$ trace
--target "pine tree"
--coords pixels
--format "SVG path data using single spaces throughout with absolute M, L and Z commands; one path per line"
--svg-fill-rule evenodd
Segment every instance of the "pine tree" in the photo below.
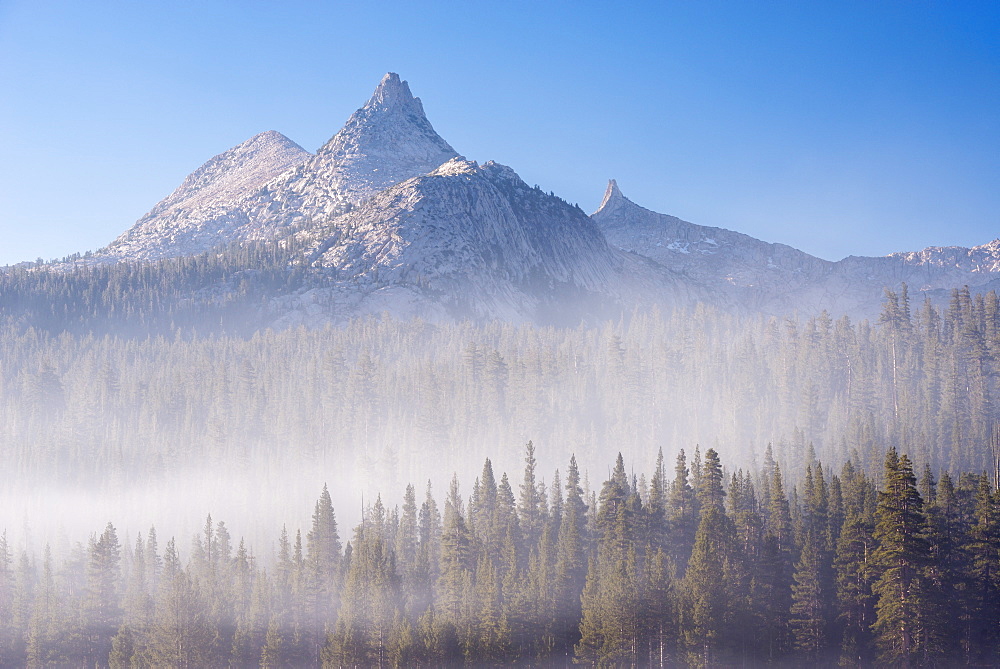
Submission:
M 123 627 L 119 629 L 118 634 L 122 633 L 123 628 L 127 628 L 128 638 L 123 640 L 128 642 L 133 654 L 141 656 L 145 641 L 148 634 L 153 612 L 153 600 L 150 594 L 150 587 L 146 577 L 147 564 L 145 544 L 140 534 L 137 538 L 131 558 L 128 578 L 126 584 L 123 607 Z M 131 661 L 130 655 L 126 660 Z
M 51 551 L 47 544 L 44 552 L 42 576 L 37 588 L 32 615 L 27 632 L 27 660 L 29 666 L 40 666 L 64 663 L 69 659 L 62 653 L 60 634 L 65 634 L 65 622 L 60 614 L 60 602 L 54 575 Z
M 770 444 L 765 472 L 767 511 L 765 515 L 764 532 L 754 583 L 754 596 L 761 621 L 761 629 L 764 635 L 762 648 L 766 647 L 766 657 L 771 661 L 784 652 L 788 645 L 788 620 L 791 607 L 791 590 L 793 578 L 792 551 L 794 547 L 791 517 L 788 500 L 785 494 L 780 467 L 770 457 Z
M 666 667 L 673 658 L 676 651 L 677 624 L 676 617 L 677 606 L 675 589 L 668 558 L 663 549 L 657 549 L 649 558 L 646 567 L 646 578 L 644 602 L 642 609 L 643 621 L 646 627 L 645 632 L 648 639 L 649 657 L 648 661 L 650 666 Z
M 637 551 L 633 537 L 636 522 L 641 516 L 628 501 L 633 493 L 626 476 L 622 457 L 620 453 L 610 479 L 603 484 L 598 519 L 599 536 L 597 561 L 590 563 L 582 600 L 582 618 L 580 622 L 580 641 L 576 648 L 577 657 L 584 661 L 596 661 L 602 664 L 628 664 L 637 662 L 641 629 L 639 616 L 641 603 Z
M 638 660 L 641 626 L 639 605 L 641 600 L 639 589 L 635 549 L 629 546 L 623 553 L 613 540 L 603 544 L 599 551 L 597 560 L 591 563 L 585 588 L 582 597 L 582 615 L 580 623 L 580 640 L 576 647 L 577 659 L 586 662 L 594 662 L 606 666 L 634 665 Z
M 492 562 L 486 557 L 479 559 L 475 577 L 475 617 L 476 623 L 469 649 L 468 656 L 478 663 L 491 664 L 501 664 L 508 660 L 511 650 L 511 630 L 507 616 L 502 606 L 501 596 L 500 579 Z
M 472 494 L 469 501 L 468 525 L 470 531 L 478 536 L 484 545 L 486 552 L 492 556 L 497 553 L 500 538 L 495 535 L 495 529 L 492 523 L 497 503 L 497 484 L 490 459 L 486 458 L 481 475 L 475 482 Z
M 802 522 L 802 548 L 799 560 L 796 564 L 792 589 L 791 623 L 797 648 L 809 662 L 816 663 L 827 648 L 830 630 L 830 605 L 833 587 L 832 556 L 829 545 L 827 496 L 822 471 L 818 466 L 814 477 L 813 466 L 807 467 L 804 491 L 805 505 Z
M 383 667 L 389 664 L 393 625 L 400 619 L 402 602 L 399 579 L 396 569 L 395 556 L 387 539 L 385 530 L 386 518 L 380 496 L 355 534 L 353 551 L 342 600 L 342 606 L 335 630 L 329 637 L 323 658 L 325 666 L 347 666 L 358 665 Z
M 140 663 L 139 656 L 136 645 L 136 639 L 131 629 L 127 624 L 123 623 L 112 640 L 111 649 L 108 662 L 108 666 L 112 669 L 127 669 Z
M 162 559 L 158 552 L 158 545 L 157 536 L 155 528 L 151 526 L 147 536 L 144 552 L 144 556 L 146 561 L 145 572 L 149 586 L 148 591 L 151 595 L 157 592 L 159 583 L 159 578 L 162 568 Z
M 883 490 L 879 492 L 874 537 L 879 543 L 872 557 L 878 577 L 873 586 L 873 592 L 877 598 L 876 617 L 873 627 L 879 651 L 879 661 L 887 665 L 909 666 L 920 662 L 925 650 L 918 625 L 921 607 L 926 604 L 927 586 L 923 575 L 929 560 L 929 548 L 923 534 L 925 519 L 922 512 L 922 500 L 916 488 L 916 480 L 907 455 L 900 456 L 891 448 L 886 457 Z
M 287 664 L 284 660 L 281 627 L 276 616 L 273 613 L 269 623 L 264 645 L 261 651 L 260 666 L 261 669 L 276 669 Z
M 646 509 L 649 552 L 651 553 L 657 549 L 665 549 L 667 545 L 667 493 L 668 485 L 662 451 L 662 447 L 658 452 L 654 472 L 649 485 L 649 494 Z
M 111 649 L 111 640 L 122 623 L 122 613 L 120 601 L 120 546 L 115 528 L 109 522 L 100 538 L 92 538 L 89 549 L 89 559 L 87 575 L 86 630 L 88 645 L 88 658 L 93 663 L 106 663 Z
M 532 547 L 537 544 L 541 534 L 543 521 L 541 503 L 536 476 L 536 461 L 534 456 L 535 448 L 530 440 L 525 446 L 525 468 L 522 482 L 519 487 L 518 512 L 519 524 L 527 546 Z
M 735 594 L 727 577 L 731 572 L 730 562 L 734 559 L 732 539 L 734 534 L 731 522 L 725 513 L 721 463 L 714 449 L 707 449 L 697 492 L 700 504 L 700 520 L 691 556 L 685 572 L 682 620 L 684 627 L 684 639 L 688 662 L 696 666 L 709 666 L 728 654 L 728 637 L 735 614 L 734 607 Z
M 463 600 L 466 580 L 471 579 L 472 537 L 465 520 L 457 475 L 452 480 L 445 506 L 443 530 L 441 536 L 440 575 L 438 580 L 436 602 L 437 615 L 442 623 L 448 623 L 457 629 L 465 625 L 464 606 Z
M 947 473 L 943 474 L 942 495 L 938 495 L 938 484 L 935 480 L 929 466 L 925 466 L 919 485 L 919 492 L 924 502 L 926 525 L 924 532 L 929 552 L 923 575 L 926 585 L 925 591 L 926 597 L 919 613 L 918 627 L 921 638 L 920 646 L 923 650 L 922 663 L 930 665 L 949 658 L 958 658 L 958 635 L 954 634 L 950 628 L 954 620 L 959 618 L 960 589 L 955 588 L 959 579 L 958 566 L 951 536 L 955 529 L 953 490 Z
M 872 491 L 872 486 L 866 477 L 849 462 L 844 465 L 842 473 L 845 493 L 844 500 L 845 517 L 837 542 L 834 561 L 836 588 L 836 604 L 841 640 L 841 664 L 845 666 L 858 666 L 866 664 L 870 659 L 871 627 L 875 619 L 872 585 L 875 572 L 872 559 L 875 548 Z
M 613 536 L 620 542 L 619 549 L 623 551 L 632 543 L 632 531 L 635 526 L 633 512 L 628 503 L 632 490 L 625 471 L 624 462 L 620 452 L 613 470 L 609 479 L 603 483 L 600 494 L 596 518 L 599 540 L 604 540 Z
M 995 663 L 998 658 L 998 642 L 1000 638 L 1000 540 L 1000 505 L 997 493 L 988 477 L 984 473 L 976 481 L 973 516 L 968 538 L 968 572 L 971 587 L 967 639 L 969 656 L 973 662 Z
M 235 612 L 236 625 L 233 635 L 230 656 L 230 663 L 244 666 L 258 663 L 262 656 L 262 648 L 266 645 L 269 624 L 272 617 L 271 604 L 274 590 L 266 573 L 256 569 L 251 565 L 242 539 L 235 558 L 236 569 L 237 591 L 246 592 L 249 583 L 249 602 L 242 596 Z
M 580 477 L 575 454 L 570 460 L 567 472 L 563 518 L 560 525 L 556 548 L 554 611 L 556 617 L 553 622 L 554 654 L 566 656 L 570 654 L 579 636 L 579 626 L 581 618 L 581 596 L 588 571 L 587 554 L 587 513 L 588 509 L 580 483 Z
M 342 550 L 337 524 L 331 498 L 325 483 L 320 498 L 316 503 L 312 519 L 312 527 L 307 536 L 305 565 L 305 591 L 309 599 L 306 604 L 309 616 L 304 630 L 311 657 L 318 658 L 320 649 L 325 640 L 327 626 L 332 624 L 337 607 L 336 596 L 340 586 Z
M 490 556 L 499 572 L 502 578 L 516 574 L 525 560 L 524 544 L 514 497 L 507 475 L 504 473 L 498 486 L 496 506 L 490 523 L 491 527 L 491 536 L 497 537 L 497 543 Z
M 417 552 L 419 543 L 418 526 L 418 508 L 416 504 L 415 490 L 413 485 L 407 485 L 404 496 L 404 500 L 398 532 L 396 536 L 395 549 L 398 570 L 401 575 L 411 578 L 417 565 Z
M 425 493 L 425 499 L 421 506 L 418 518 L 419 536 L 419 544 L 416 564 L 409 589 L 411 593 L 411 608 L 414 616 L 418 617 L 432 605 L 432 584 L 437 582 L 440 572 L 440 566 L 442 523 L 436 502 L 433 497 L 430 480 L 428 481 Z
M 183 568 L 175 547 L 175 543 L 172 538 L 167 544 L 163 558 L 163 566 L 156 601 L 154 623 L 150 640 L 149 663 L 155 666 L 195 667 L 204 665 L 208 659 L 206 653 L 212 638 L 204 620 L 204 604 L 199 593 Z
M 682 575 L 690 557 L 698 522 L 698 505 L 694 490 L 689 482 L 689 471 L 686 464 L 685 451 L 681 449 L 676 459 L 675 476 L 671 486 L 667 514 L 667 524 L 671 538 L 669 553 L 678 571 Z

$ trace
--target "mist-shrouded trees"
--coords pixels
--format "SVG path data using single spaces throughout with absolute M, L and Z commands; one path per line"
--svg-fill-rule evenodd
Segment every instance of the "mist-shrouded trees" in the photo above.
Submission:
M 0 449 L 5 463 L 0 480 L 12 488 L 29 488 L 40 479 L 70 487 L 89 482 L 140 487 L 193 464 L 215 467 L 233 461 L 259 471 L 339 465 L 394 489 L 434 474 L 428 462 L 449 461 L 464 477 L 478 470 L 486 456 L 512 467 L 509 445 L 530 435 L 549 461 L 565 462 L 573 452 L 584 469 L 598 471 L 609 443 L 629 461 L 645 460 L 659 448 L 710 444 L 735 467 L 755 467 L 769 442 L 775 459 L 796 474 L 804 470 L 808 443 L 819 461 L 836 468 L 849 459 L 868 469 L 879 465 L 890 446 L 939 471 L 995 471 L 994 452 L 986 447 L 1000 418 L 996 397 L 1000 366 L 1000 309 L 996 295 L 956 290 L 948 305 L 910 304 L 901 291 L 889 291 L 881 318 L 857 323 L 825 314 L 787 319 L 733 316 L 708 309 L 644 314 L 600 327 L 564 329 L 497 323 L 432 324 L 371 317 L 333 328 L 243 331 L 218 314 L 200 327 L 178 311 L 157 326 L 123 328 L 115 319 L 100 321 L 97 302 L 142 314 L 159 300 L 142 291 L 170 290 L 170 281 L 155 283 L 155 272 L 230 272 L 206 258 L 165 265 L 148 276 L 104 277 L 125 270 L 93 269 L 91 282 L 51 273 L 1 273 L 0 344 Z M 521 531 L 538 538 L 532 489 L 519 475 L 511 479 Z M 688 523 L 692 546 L 698 515 L 667 495 L 667 520 Z M 52 309 L 92 311 L 76 320 L 39 315 Z M 143 293 L 153 303 L 133 304 Z
M 270 486 L 307 468 L 337 477 L 363 476 L 379 485 L 356 529 L 341 532 L 329 488 L 324 487 L 301 528 L 274 526 L 272 538 L 253 546 L 210 517 L 192 542 L 149 532 L 122 540 L 112 523 L 67 551 L 29 550 L 0 536 L 0 665 L 219 666 L 522 664 L 949 666 L 1000 664 L 1000 401 L 1000 298 L 958 288 L 945 303 L 914 300 L 906 286 L 886 291 L 882 315 L 870 322 L 832 316 L 740 317 L 703 307 L 666 314 L 636 313 L 615 323 L 569 329 L 498 323 L 430 323 L 369 316 L 338 327 L 258 330 L 253 326 L 271 297 L 312 287 L 287 248 L 251 247 L 140 267 L 90 267 L 62 273 L 17 267 L 0 275 L 0 491 L 28 492 L 43 480 L 54 489 L 141 490 L 186 468 L 267 473 Z M 427 480 L 443 462 L 457 474 L 442 495 Z M 183 299 L 192 285 L 221 286 L 202 302 Z M 539 462 L 561 464 L 551 478 Z
M 995 664 L 1000 651 L 996 597 L 1000 571 L 1000 498 L 990 475 L 924 470 L 918 482 L 910 457 L 890 448 L 879 471 L 847 461 L 836 475 L 812 457 L 796 477 L 769 455 L 758 470 L 728 473 L 716 449 L 696 450 L 691 476 L 682 454 L 670 480 L 659 452 L 649 477 L 630 474 L 621 454 L 588 506 L 575 457 L 550 492 L 538 481 L 534 446 L 528 446 L 517 497 L 505 472 L 498 477 L 487 459 L 467 502 L 454 476 L 441 512 L 429 486 L 420 505 L 413 485 L 405 486 L 401 507 L 386 507 L 381 496 L 368 505 L 348 544 L 342 545 L 329 491 L 322 488 L 305 539 L 281 527 L 272 554 L 259 554 L 210 516 L 184 555 L 172 537 L 160 555 L 155 528 L 123 547 L 113 524 L 61 560 L 22 552 L 17 560 L 0 534 L 0 593 L 7 613 L 2 622 L 4 664 L 114 666 L 414 666 L 578 663 L 644 666 L 946 666 Z

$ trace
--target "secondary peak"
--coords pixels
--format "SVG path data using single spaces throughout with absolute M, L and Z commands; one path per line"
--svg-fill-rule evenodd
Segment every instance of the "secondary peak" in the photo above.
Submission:
M 621 205 L 626 199 L 621 192 L 615 179 L 610 179 L 603 199 L 596 213 L 604 211 L 609 211 L 614 209 Z

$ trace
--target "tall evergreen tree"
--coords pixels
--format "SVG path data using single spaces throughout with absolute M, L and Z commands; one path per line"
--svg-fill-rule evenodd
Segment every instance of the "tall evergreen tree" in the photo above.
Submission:
M 166 546 L 163 558 L 163 565 L 155 607 L 156 611 L 150 640 L 149 659 L 151 665 L 158 666 L 194 667 L 204 665 L 208 660 L 207 653 L 211 638 L 204 620 L 204 606 L 199 593 L 182 566 L 172 538 Z
M 524 458 L 525 466 L 523 479 L 519 487 L 518 512 L 520 529 L 524 536 L 528 546 L 536 545 L 542 532 L 543 516 L 542 505 L 536 478 L 536 462 L 534 454 L 535 450 L 534 444 L 530 440 L 526 445 Z
M 923 533 L 925 522 L 922 510 L 922 500 L 916 488 L 916 480 L 908 457 L 898 455 L 895 449 L 889 449 L 885 463 L 883 490 L 879 491 L 874 536 L 879 543 L 872 557 L 878 577 L 873 586 L 873 592 L 877 598 L 876 617 L 873 627 L 879 651 L 879 661 L 887 665 L 911 666 L 919 663 L 926 650 L 918 624 L 920 620 L 920 608 L 926 604 L 928 593 L 924 573 L 929 560 L 929 548 Z
M 875 571 L 872 559 L 875 548 L 872 491 L 871 482 L 848 461 L 843 468 L 845 519 L 837 542 L 834 561 L 836 585 L 836 602 L 841 640 L 841 664 L 848 666 L 864 665 L 871 659 L 869 650 L 871 635 L 871 627 L 875 619 L 872 584 Z
M 638 605 L 641 600 L 639 579 L 637 549 L 633 539 L 634 527 L 640 517 L 629 502 L 633 489 L 628 483 L 620 453 L 610 479 L 603 484 L 598 519 L 599 537 L 597 559 L 589 564 L 586 584 L 583 592 L 580 628 L 581 639 L 576 648 L 577 657 L 584 661 L 595 661 L 602 664 L 633 664 L 637 661 L 641 630 Z
M 976 481 L 972 524 L 969 531 L 968 552 L 968 570 L 971 581 L 970 604 L 970 615 L 967 623 L 968 655 L 973 662 L 995 663 L 1000 656 L 997 646 L 1000 639 L 1000 563 L 1000 501 L 991 481 L 984 473 Z
M 727 657 L 732 652 L 730 635 L 733 631 L 736 595 L 731 586 L 732 562 L 735 558 L 733 547 L 734 532 L 731 521 L 726 515 L 723 504 L 725 495 L 722 485 L 723 477 L 721 463 L 714 449 L 707 449 L 698 488 L 700 519 L 691 556 L 685 573 L 682 621 L 688 662 L 695 666 L 709 666 Z
M 581 613 L 580 597 L 588 571 L 587 558 L 587 506 L 580 483 L 580 476 L 575 456 L 571 456 L 567 472 L 563 519 L 560 525 L 556 550 L 555 592 L 554 653 L 569 656 L 578 638 Z
M 390 662 L 394 626 L 400 621 L 402 600 L 394 553 L 387 539 L 385 530 L 386 520 L 384 508 L 379 497 L 366 519 L 358 529 L 353 542 L 354 548 L 343 594 L 341 611 L 334 630 L 329 636 L 323 659 L 324 666 L 387 666 Z
M 328 487 L 324 484 L 320 497 L 316 503 L 312 519 L 312 526 L 307 536 L 305 567 L 305 592 L 309 598 L 307 604 L 309 617 L 305 630 L 311 657 L 318 658 L 320 650 L 325 641 L 327 626 L 332 625 L 338 604 L 336 598 L 340 585 L 342 550 L 336 519 Z
M 803 494 L 805 499 L 800 557 L 795 567 L 792 595 L 791 620 L 796 647 L 808 661 L 815 664 L 825 652 L 829 641 L 831 618 L 830 604 L 833 587 L 832 554 L 829 547 L 828 518 L 828 503 L 822 469 L 818 465 L 814 475 L 813 466 L 807 467 Z
M 667 549 L 667 500 L 668 482 L 665 468 L 662 447 L 658 451 L 654 472 L 649 483 L 649 493 L 646 506 L 647 520 L 648 542 L 651 552 L 657 549 Z
M 689 481 L 689 472 L 686 462 L 685 452 L 682 448 L 676 457 L 675 475 L 671 485 L 667 511 L 667 524 L 671 539 L 669 554 L 679 574 L 683 574 L 690 556 L 698 523 L 698 507 L 696 495 Z
M 441 623 L 447 624 L 457 631 L 467 623 L 464 602 L 467 582 L 471 582 L 471 573 L 473 556 L 472 549 L 473 538 L 465 520 L 462 499 L 460 495 L 457 475 L 452 480 L 445 504 L 444 521 L 441 537 L 440 570 L 435 601 L 435 607 Z
M 92 663 L 101 664 L 106 662 L 111 649 L 111 639 L 116 633 L 122 621 L 122 613 L 120 601 L 120 546 L 116 531 L 112 524 L 108 523 L 104 531 L 99 538 L 92 538 L 89 549 L 89 558 L 87 576 L 87 586 L 88 590 L 85 616 L 89 658 Z

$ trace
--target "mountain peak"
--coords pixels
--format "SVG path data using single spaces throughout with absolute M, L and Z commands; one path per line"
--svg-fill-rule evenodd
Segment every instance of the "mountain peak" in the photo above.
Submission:
M 307 155 L 309 154 L 300 146 L 292 140 L 278 131 L 273 130 L 269 130 L 257 134 L 244 142 L 230 150 L 231 152 L 244 151 L 290 151 Z
M 134 259 L 151 259 L 202 252 L 231 239 L 230 235 L 236 222 L 225 213 L 245 197 L 278 176 L 303 164 L 310 158 L 310 154 L 292 140 L 277 131 L 269 130 L 258 134 L 207 161 L 185 179 L 183 183 L 107 247 L 106 257 Z
M 629 202 L 621 192 L 615 179 L 610 179 L 603 199 L 595 214 L 600 213 L 608 213 L 617 209 L 626 202 Z
M 412 96 L 408 84 L 395 73 L 387 73 L 382 79 L 367 103 L 352 115 L 341 130 L 316 153 L 318 162 L 327 164 L 333 180 L 348 200 L 358 204 L 375 193 L 403 180 L 431 171 L 459 154 L 433 129 L 426 117 L 420 99 Z
M 398 74 L 391 72 L 384 75 L 364 108 L 416 107 L 420 114 L 423 114 L 422 106 L 418 98 L 414 98 L 406 81 L 400 79 Z

